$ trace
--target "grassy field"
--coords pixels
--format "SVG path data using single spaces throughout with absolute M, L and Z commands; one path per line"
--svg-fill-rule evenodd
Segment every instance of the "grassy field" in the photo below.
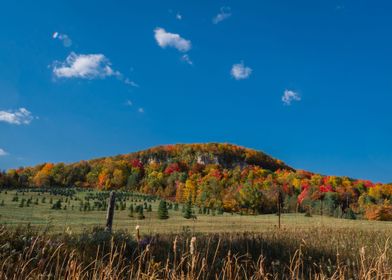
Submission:
M 88 211 L 80 210 L 81 201 L 85 201 L 86 195 L 93 192 L 78 191 L 72 199 L 64 195 L 32 192 L 17 192 L 13 190 L 0 192 L 0 203 L 5 205 L 0 206 L 0 223 L 9 226 L 30 224 L 42 228 L 48 227 L 55 232 L 60 232 L 67 229 L 73 232 L 80 232 L 84 229 L 105 225 L 106 211 L 94 209 Z M 251 216 L 225 213 L 221 215 L 208 215 L 198 214 L 198 207 L 193 208 L 198 219 L 183 219 L 182 206 L 177 211 L 169 209 L 169 219 L 165 220 L 158 219 L 157 211 L 158 207 L 158 200 L 145 202 L 152 207 L 152 212 L 144 211 L 145 220 L 138 220 L 136 212 L 133 217 L 129 217 L 129 206 L 143 204 L 143 200 L 133 199 L 131 195 L 125 202 L 125 209 L 121 210 L 120 208 L 115 211 L 114 224 L 114 230 L 124 230 L 133 231 L 136 225 L 140 225 L 143 232 L 147 234 L 162 233 L 179 233 L 184 231 L 201 233 L 250 232 L 260 232 L 272 230 L 277 227 L 278 217 L 274 215 L 263 215 Z M 304 214 L 283 214 L 281 219 L 282 229 L 295 229 L 332 227 L 336 229 L 345 228 L 368 230 L 392 230 L 392 222 L 381 222 L 361 220 L 348 220 L 322 216 L 305 217 Z M 57 210 L 51 209 L 53 204 L 62 198 L 62 209 L 66 204 L 66 209 Z M 23 199 L 32 201 L 29 206 L 24 205 L 20 207 Z M 19 201 L 13 201 L 16 195 Z M 96 201 L 90 199 L 91 205 Z
M 263 215 L 251 216 L 235 214 L 200 214 L 197 206 L 193 209 L 198 219 L 184 219 L 182 209 L 183 205 L 169 210 L 169 220 L 158 220 L 158 201 L 152 197 L 129 193 L 118 193 L 114 221 L 114 232 L 110 233 L 103 230 L 105 224 L 107 193 L 91 191 L 79 191 L 71 193 L 62 190 L 53 192 L 3 190 L 0 195 L 0 238 L 0 279 L 203 279 L 334 279 L 392 279 L 392 262 L 391 253 L 392 223 L 360 220 L 350 220 L 321 216 L 306 217 L 302 214 L 283 214 L 281 218 L 282 229 L 277 231 L 278 215 Z M 130 205 L 142 205 L 147 207 L 144 211 L 145 219 L 137 219 L 136 210 L 130 218 Z M 51 208 L 60 201 L 62 206 L 56 210 Z M 140 225 L 140 232 L 135 229 L 136 225 Z

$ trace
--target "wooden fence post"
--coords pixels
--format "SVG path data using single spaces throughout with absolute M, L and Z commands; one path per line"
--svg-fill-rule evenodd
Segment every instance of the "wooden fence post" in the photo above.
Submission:
M 115 206 L 115 192 L 111 191 L 110 193 L 108 206 L 107 210 L 106 225 L 105 230 L 111 232 L 112 230 L 113 221 Z

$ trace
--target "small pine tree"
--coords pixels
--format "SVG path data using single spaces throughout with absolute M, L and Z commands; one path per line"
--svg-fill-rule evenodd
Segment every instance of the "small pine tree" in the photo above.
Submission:
M 167 205 L 166 201 L 162 200 L 161 200 L 159 204 L 158 211 L 158 218 L 161 219 L 168 219 L 169 217 L 168 212 Z
M 174 211 L 178 211 L 179 210 L 179 206 L 178 203 L 175 203 L 174 206 Z
M 27 200 L 23 199 L 22 199 L 19 205 L 19 207 L 24 207 L 25 201 Z
M 137 218 L 140 220 L 143 220 L 145 217 L 143 211 L 143 205 L 140 205 L 138 208 L 138 214 Z
M 147 210 L 147 212 L 152 212 L 152 206 L 150 203 Z
M 134 208 L 132 203 L 129 208 L 129 212 L 128 216 L 130 217 L 134 217 Z
M 187 219 L 189 219 L 193 217 L 192 210 L 192 202 L 190 198 L 186 204 L 185 203 L 184 209 L 184 213 L 183 217 Z
M 52 206 L 52 209 L 55 210 L 60 210 L 62 209 L 61 200 L 56 201 Z
M 5 206 L 5 204 L 4 200 L 2 200 L 0 206 Z

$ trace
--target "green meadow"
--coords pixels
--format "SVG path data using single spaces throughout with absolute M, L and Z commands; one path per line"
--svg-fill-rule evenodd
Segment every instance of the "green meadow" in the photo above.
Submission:
M 9 226 L 28 225 L 56 232 L 70 231 L 76 233 L 96 227 L 104 227 L 106 219 L 106 205 L 98 205 L 107 199 L 94 197 L 100 192 L 78 190 L 74 195 L 56 194 L 45 192 L 8 190 L 0 192 L 0 224 Z M 147 234 L 164 233 L 180 233 L 185 231 L 199 233 L 261 232 L 278 229 L 278 218 L 277 214 L 254 215 L 246 215 L 226 213 L 218 213 L 212 210 L 205 214 L 195 205 L 192 209 L 196 219 L 184 219 L 183 214 L 183 205 L 179 205 L 176 210 L 173 203 L 168 211 L 170 218 L 163 220 L 159 219 L 158 214 L 159 199 L 132 193 L 123 193 L 126 197 L 117 199 L 113 225 L 113 230 L 120 230 L 133 231 L 136 225 L 140 226 L 142 232 Z M 346 228 L 364 230 L 392 230 L 392 222 L 385 222 L 361 220 L 349 220 L 317 215 L 307 217 L 302 213 L 283 213 L 281 217 L 281 229 L 298 229 L 327 228 L 342 229 Z M 144 219 L 139 219 L 135 209 L 142 204 Z M 58 201 L 62 202 L 60 209 L 53 209 L 53 205 Z M 134 209 L 133 213 L 129 210 L 132 204 Z

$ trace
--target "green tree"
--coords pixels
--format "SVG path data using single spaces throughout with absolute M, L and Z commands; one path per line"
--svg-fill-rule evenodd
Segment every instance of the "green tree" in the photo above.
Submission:
M 184 213 L 183 217 L 187 219 L 189 219 L 193 217 L 192 208 L 192 202 L 190 197 L 184 207 Z
M 62 209 L 61 200 L 57 200 L 52 206 L 52 209 L 56 210 L 60 210 Z
M 169 217 L 168 212 L 167 205 L 166 201 L 162 200 L 161 200 L 158 207 L 158 218 L 161 219 L 168 219 Z
M 134 215 L 134 208 L 132 202 L 129 208 L 129 212 L 128 216 L 131 217 L 135 216 Z
M 137 219 L 142 220 L 145 218 L 143 211 L 143 207 L 144 206 L 140 205 L 137 207 Z

